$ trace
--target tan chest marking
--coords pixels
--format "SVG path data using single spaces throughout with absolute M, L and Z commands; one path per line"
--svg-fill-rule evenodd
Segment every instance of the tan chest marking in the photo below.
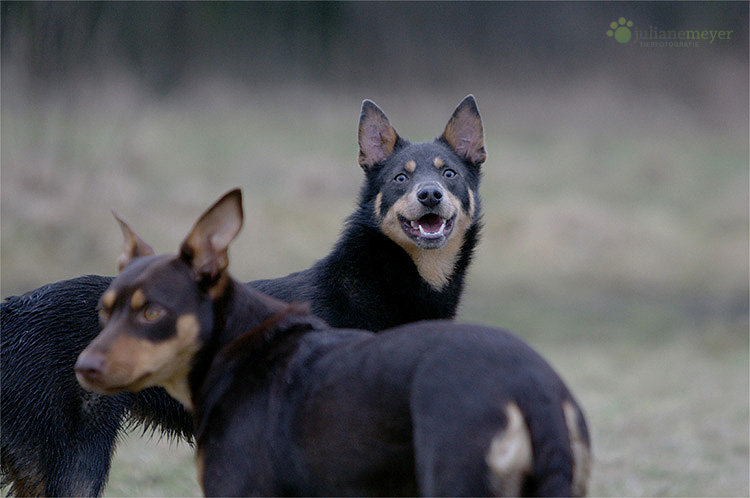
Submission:
M 465 239 L 465 234 L 472 222 L 475 208 L 473 193 L 468 189 L 470 204 L 470 213 L 466 213 L 460 200 L 450 192 L 446 192 L 445 202 L 451 203 L 453 207 L 452 211 L 456 214 L 452 233 L 444 246 L 438 249 L 422 249 L 404 232 L 397 214 L 408 212 L 410 206 L 407 197 L 401 197 L 383 216 L 381 207 L 382 197 L 381 193 L 376 197 L 374 210 L 381 222 L 381 230 L 406 251 L 414 262 L 421 277 L 435 290 L 440 291 L 449 283 Z

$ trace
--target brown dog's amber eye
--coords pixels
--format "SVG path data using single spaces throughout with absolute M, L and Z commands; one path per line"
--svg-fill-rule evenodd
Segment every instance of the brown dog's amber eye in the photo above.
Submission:
M 143 309 L 142 313 L 142 317 L 147 321 L 154 321 L 160 318 L 163 312 L 162 308 L 154 305 L 148 305 Z

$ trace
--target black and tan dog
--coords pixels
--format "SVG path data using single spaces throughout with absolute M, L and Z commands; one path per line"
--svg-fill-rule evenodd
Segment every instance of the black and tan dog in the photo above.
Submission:
M 330 328 L 304 306 L 288 304 L 234 281 L 228 274 L 228 247 L 242 226 L 242 211 L 239 189 L 224 196 L 200 218 L 175 255 L 157 255 L 122 221 L 126 247 L 119 261 L 124 269 L 100 299 L 101 333 L 81 354 L 76 365 L 77 378 L 85 388 L 108 394 L 160 385 L 194 412 L 199 478 L 205 494 L 213 496 L 282 495 L 445 495 L 460 496 L 501 495 L 565 496 L 585 494 L 589 469 L 589 438 L 582 412 L 561 379 L 543 359 L 521 340 L 502 330 L 443 321 L 424 321 L 375 333 L 359 330 Z M 434 237 L 454 218 L 448 211 L 426 231 Z
M 383 112 L 371 101 L 363 101 L 359 125 L 359 163 L 365 173 L 359 202 L 331 253 L 307 270 L 276 279 L 251 282 L 247 285 L 284 300 L 308 302 L 315 314 L 333 326 L 358 328 L 376 331 L 417 320 L 454 317 L 463 288 L 466 270 L 479 236 L 481 211 L 479 194 L 480 166 L 485 159 L 483 126 L 474 98 L 470 95 L 459 104 L 439 137 L 431 142 L 413 144 L 398 135 Z M 76 381 L 72 368 L 78 355 L 99 332 L 96 303 L 112 281 L 112 277 L 88 276 L 51 284 L 3 302 L 0 356 L 2 428 L 0 432 L 2 483 L 9 486 L 8 493 L 20 495 L 99 495 L 104 488 L 117 436 L 128 421 L 190 438 L 193 420 L 187 412 L 161 389 L 147 389 L 137 394 L 125 393 L 115 396 L 103 396 L 83 390 Z

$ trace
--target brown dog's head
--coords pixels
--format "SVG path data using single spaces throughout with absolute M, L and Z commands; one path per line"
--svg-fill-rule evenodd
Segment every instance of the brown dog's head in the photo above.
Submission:
M 211 332 L 213 301 L 222 295 L 230 279 L 228 272 L 228 247 L 242 226 L 241 192 L 237 189 L 226 194 L 202 215 L 182 244 L 178 255 L 154 255 L 154 250 L 132 231 L 129 226 L 116 215 L 125 239 L 123 252 L 118 260 L 118 275 L 98 302 L 102 331 L 80 355 L 75 367 L 77 379 L 84 388 L 106 394 L 113 394 L 124 390 L 135 391 L 154 386 L 161 386 L 187 407 L 191 407 L 188 377 L 194 356 Z

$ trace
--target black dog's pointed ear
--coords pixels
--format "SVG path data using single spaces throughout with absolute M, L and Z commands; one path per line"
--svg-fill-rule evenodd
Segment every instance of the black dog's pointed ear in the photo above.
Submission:
M 484 146 L 484 135 L 482 121 L 473 95 L 468 95 L 458 106 L 447 124 L 443 134 L 439 139 L 445 142 L 454 149 L 459 156 L 478 166 L 486 160 L 486 152 Z
M 240 189 L 234 189 L 223 196 L 201 216 L 181 245 L 180 257 L 192 267 L 197 281 L 213 286 L 224 276 L 228 265 L 228 247 L 240 231 L 243 221 L 243 215 L 241 193 Z
M 134 258 L 154 255 L 156 253 L 151 246 L 141 239 L 117 213 L 114 209 L 112 213 L 119 224 L 124 238 L 123 251 L 117 260 L 117 270 L 118 274 L 122 272 L 124 268 L 128 266 Z
M 359 153 L 359 164 L 366 171 L 375 164 L 383 161 L 392 154 L 400 138 L 384 113 L 375 103 L 369 100 L 363 100 L 358 131 Z

